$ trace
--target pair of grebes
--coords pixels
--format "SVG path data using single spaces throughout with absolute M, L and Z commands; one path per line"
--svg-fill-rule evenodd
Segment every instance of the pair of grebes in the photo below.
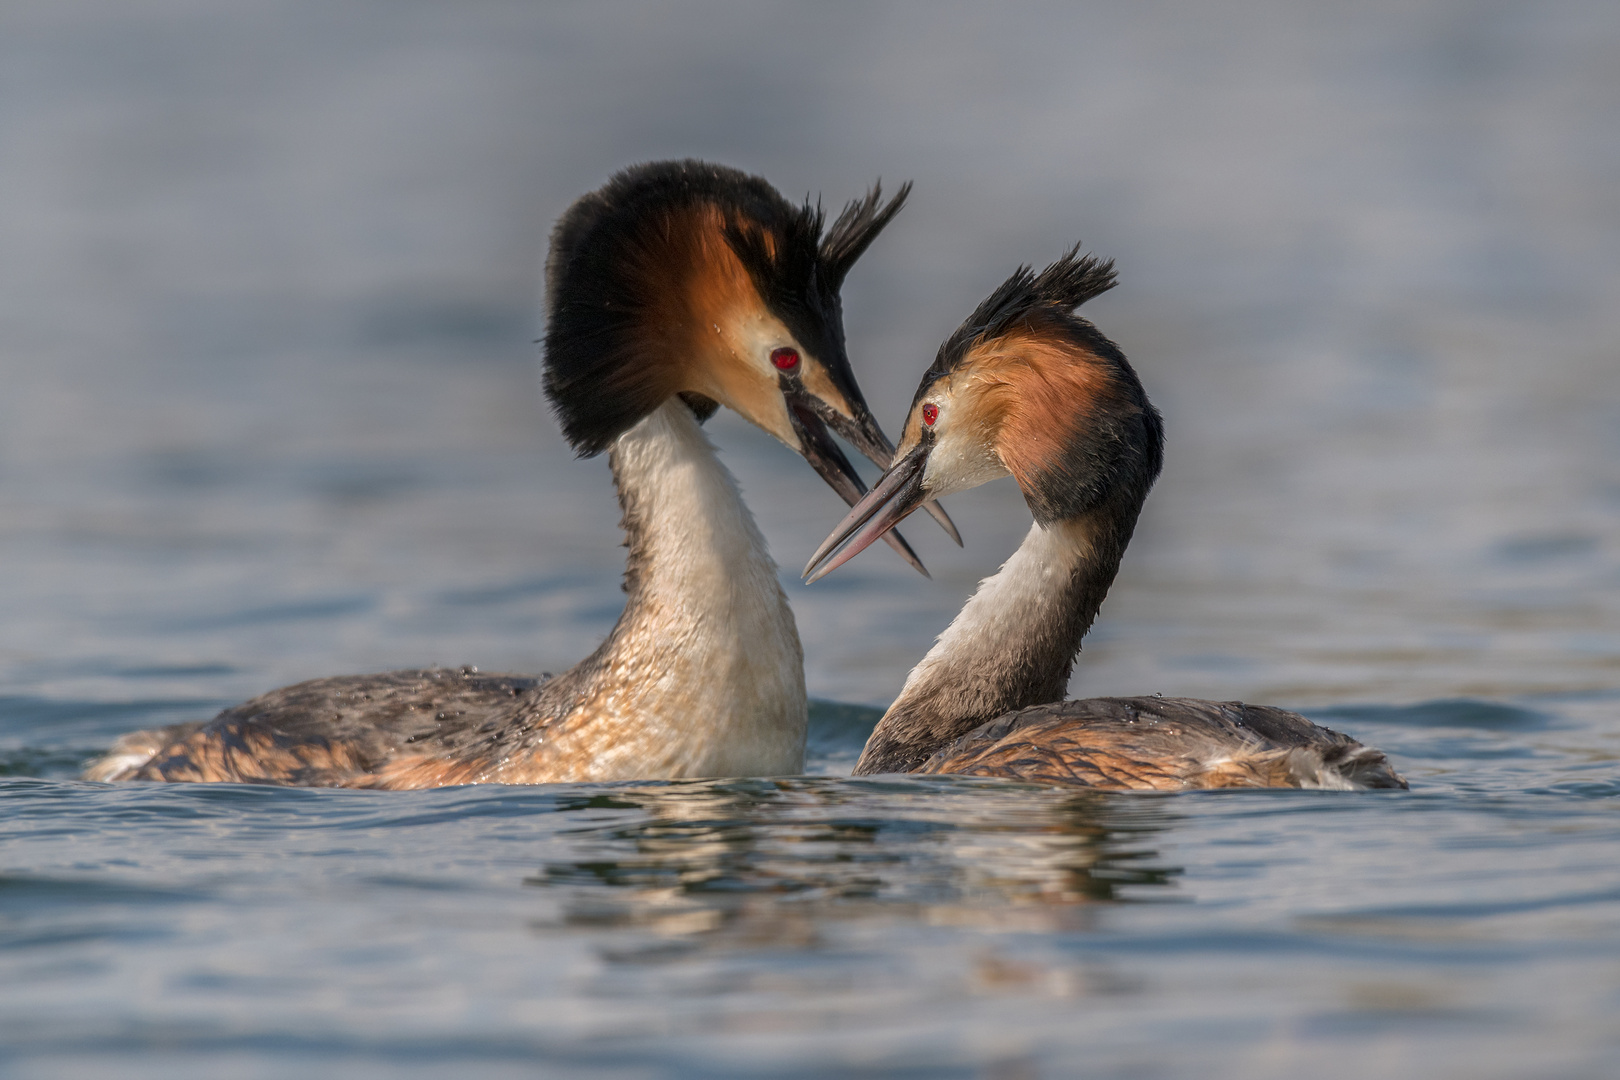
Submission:
M 818 207 L 792 205 L 764 180 L 710 164 L 684 160 L 633 167 L 575 203 L 555 225 L 546 270 L 545 388 L 567 439 L 582 456 L 607 451 L 628 537 L 627 605 L 595 653 L 558 677 L 540 678 L 437 669 L 318 679 L 268 693 L 204 721 L 129 734 L 87 769 L 87 779 L 246 782 L 395 790 L 449 785 L 793 774 L 802 771 L 808 721 L 801 648 L 793 618 L 762 536 L 700 424 L 723 405 L 795 449 L 853 508 L 806 567 L 812 581 L 880 538 L 923 569 L 894 526 L 922 507 L 961 543 L 937 499 L 1012 474 L 1035 519 L 1020 549 L 976 592 L 911 674 L 872 734 L 854 772 L 993 775 L 1112 789 L 1406 787 L 1381 753 L 1279 708 L 1154 696 L 1063 701 L 1073 664 L 1117 570 L 1162 459 L 1162 423 L 1124 354 L 1074 309 L 1114 285 L 1113 265 L 1073 251 L 1039 273 L 1020 267 L 946 341 L 921 382 L 895 448 L 871 416 L 847 358 L 839 292 L 849 268 L 900 210 L 908 188 L 885 203 L 877 186 L 827 225 Z M 829 433 L 830 429 L 886 471 L 869 492 Z

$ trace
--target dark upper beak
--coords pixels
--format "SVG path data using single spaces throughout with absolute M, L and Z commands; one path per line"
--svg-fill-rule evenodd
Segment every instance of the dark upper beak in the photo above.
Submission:
M 805 570 L 806 582 L 814 582 L 845 563 L 880 537 L 893 536 L 891 529 L 926 501 L 922 483 L 928 452 L 926 444 L 920 445 L 894 464 L 853 508 L 815 552 Z
M 881 429 L 862 398 L 848 388 L 842 388 L 856 419 L 851 420 L 818 397 L 800 392 L 800 402 L 881 469 L 887 469 L 893 463 L 895 448 Z M 963 542 L 953 522 L 940 504 L 931 500 L 924 505 L 927 511 L 960 547 Z M 790 411 L 797 411 L 793 396 L 789 393 Z M 857 480 L 861 492 L 865 491 L 864 485 Z M 846 497 L 852 506 L 855 501 Z
M 856 505 L 868 489 L 835 441 L 830 437 L 823 413 L 840 416 L 818 398 L 795 386 L 784 388 L 790 419 L 799 438 L 804 458 L 849 505 Z M 896 532 L 890 532 L 885 538 L 889 545 L 926 578 L 929 573 L 904 538 Z M 872 429 L 882 438 L 874 422 Z

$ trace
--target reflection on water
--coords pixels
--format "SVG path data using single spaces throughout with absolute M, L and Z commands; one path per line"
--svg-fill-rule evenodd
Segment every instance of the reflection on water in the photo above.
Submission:
M 528 883 L 564 894 L 562 925 L 633 931 L 651 938 L 650 954 L 720 948 L 815 949 L 822 942 L 816 926 L 826 920 L 916 920 L 928 925 L 992 924 L 1030 931 L 1086 928 L 1085 904 L 1148 898 L 1156 888 L 1170 885 L 1177 872 L 1148 845 L 1174 818 L 1162 803 L 1109 802 L 1088 794 L 1056 794 L 1006 783 L 941 781 L 739 781 L 627 789 L 590 800 L 589 807 L 641 811 L 633 824 L 570 829 L 570 859 L 549 864 Z M 616 958 L 632 959 L 642 952 L 620 944 Z
M 1615 697 L 1514 706 L 1462 701 L 1341 711 L 1321 718 L 1386 747 L 1414 780 L 1413 791 L 1365 795 L 1284 791 L 1167 796 L 1071 792 L 987 779 L 814 777 L 378 793 L 199 785 L 89 785 L 53 779 L 0 778 L 0 846 L 12 871 L 0 884 L 0 1037 L 21 1064 L 76 1063 L 201 1076 L 298 1054 L 326 1064 L 361 1063 L 402 1075 L 522 1073 L 540 1062 L 586 1075 L 817 1076 L 844 1068 L 884 1075 L 1064 1075 L 1077 1055 L 1124 1074 L 1145 1060 L 1174 1075 L 1298 1075 L 1330 1057 L 1358 1076 L 1370 1052 L 1417 1076 L 1433 1053 L 1521 1076 L 1554 1062 L 1580 1076 L 1613 1042 L 1607 993 L 1620 960 L 1619 755 L 1608 753 L 1584 709 L 1612 714 Z M 856 752 L 873 716 L 817 704 L 811 737 L 832 757 Z

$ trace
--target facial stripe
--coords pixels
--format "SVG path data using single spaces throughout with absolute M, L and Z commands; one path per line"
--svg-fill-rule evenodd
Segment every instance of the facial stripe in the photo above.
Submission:
M 1095 410 L 1099 397 L 1113 393 L 1108 365 L 1091 351 L 1078 349 L 1074 343 L 1032 333 L 1004 336 L 985 346 L 987 356 L 970 359 L 970 377 L 1006 386 L 1006 393 L 995 394 L 1001 415 L 997 419 L 996 449 L 1002 460 L 1026 490 L 1044 473 L 1061 468 L 1078 429 Z
M 687 263 L 678 274 L 665 280 L 686 280 L 685 294 L 663 290 L 669 297 L 663 310 L 650 314 L 667 328 L 671 338 L 666 358 L 690 358 L 677 372 L 678 389 L 700 393 L 728 406 L 790 446 L 799 444 L 773 369 L 767 371 L 763 358 L 775 347 L 792 342 L 792 336 L 759 295 L 755 283 L 725 236 L 726 221 L 716 207 L 701 207 L 689 211 L 685 221 L 678 223 L 689 239 L 683 253 Z M 773 239 L 765 233 L 768 248 Z
M 806 390 L 818 397 L 844 416 L 853 420 L 856 416 L 845 395 L 835 384 L 825 366 L 813 358 L 805 357 L 801 369 L 801 378 Z
M 920 442 L 930 442 L 928 480 L 930 491 L 944 495 L 1012 472 L 1026 493 L 1038 491 L 1052 478 L 1067 475 L 1069 457 L 1102 399 L 1116 392 L 1108 364 L 1092 352 L 1054 335 L 1030 331 L 975 341 L 949 373 L 937 375 L 924 386 L 903 430 L 900 453 L 907 453 Z M 934 425 L 924 424 L 924 409 L 931 405 L 938 407 Z

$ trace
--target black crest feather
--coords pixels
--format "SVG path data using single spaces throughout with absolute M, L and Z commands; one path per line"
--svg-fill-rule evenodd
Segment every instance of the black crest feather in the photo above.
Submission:
M 940 349 L 941 361 L 949 357 L 951 366 L 959 363 L 973 342 L 1000 336 L 1018 327 L 1031 327 L 1037 322 L 1049 321 L 1054 316 L 1069 316 L 1075 308 L 1114 287 L 1117 283 L 1113 261 L 1081 254 L 1077 243 L 1067 254 L 1037 274 L 1027 265 L 1021 266 L 982 302 Z
M 909 195 L 912 186 L 910 182 L 903 183 L 895 197 L 885 204 L 882 200 L 882 186 L 879 180 L 863 199 L 851 201 L 840 214 L 821 243 L 820 254 L 828 285 L 835 290 L 839 288 L 849 269 L 876 237 L 901 210 Z
M 1014 329 L 1056 324 L 1084 338 L 1087 345 L 1099 345 L 1123 362 L 1123 355 L 1087 321 L 1072 315 L 1075 308 L 1118 284 L 1113 261 L 1081 254 L 1078 242 L 1067 254 L 1037 274 L 1030 266 L 1020 265 L 1009 278 L 996 288 L 944 342 L 918 388 L 914 403 L 921 398 L 931 384 L 960 365 L 976 343 L 1008 333 Z
M 1076 346 L 1076 357 L 1103 364 L 1109 389 L 1077 407 L 1086 410 L 1071 432 L 1063 453 L 1037 476 L 1027 477 L 1025 497 L 1038 523 L 1043 524 L 1084 513 L 1109 496 L 1134 500 L 1138 507 L 1162 468 L 1163 422 L 1149 401 L 1137 375 L 1122 351 L 1090 322 L 1074 314 L 1075 308 L 1116 285 L 1113 261 L 1080 254 L 1079 244 L 1040 273 L 1021 265 L 943 344 L 923 380 L 913 404 L 924 396 L 933 382 L 959 368 L 979 344 L 1021 329 L 1058 336 Z
M 845 353 L 839 286 L 852 263 L 899 210 L 907 190 L 883 206 L 877 185 L 866 198 L 849 204 L 823 239 L 824 215 L 818 205 L 789 203 L 766 180 L 730 168 L 691 159 L 640 164 L 616 174 L 601 188 L 578 199 L 556 222 L 547 263 L 544 386 L 566 436 L 582 457 L 597 453 L 669 397 L 669 354 L 660 345 L 659 308 L 651 292 L 659 275 L 647 268 L 660 244 L 669 245 L 668 224 L 682 211 L 709 207 L 721 213 L 725 238 L 768 307 L 823 364 L 851 402 L 862 400 Z

